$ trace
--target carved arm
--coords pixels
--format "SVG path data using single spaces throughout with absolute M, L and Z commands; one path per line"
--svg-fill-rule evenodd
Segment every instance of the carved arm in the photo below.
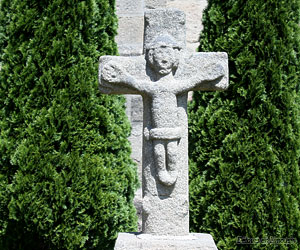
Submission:
M 141 83 L 134 78 L 134 77 L 130 75 L 124 70 L 122 66 L 114 62 L 107 62 L 106 64 L 102 65 L 102 66 L 100 70 L 101 72 L 99 88 L 100 90 L 102 89 L 105 91 L 114 89 L 115 87 L 119 87 L 131 88 L 136 91 L 141 93 L 145 92 L 145 84 Z
M 176 90 L 176 93 L 179 94 L 179 93 L 193 90 L 223 90 L 227 89 L 229 83 L 225 84 L 223 84 L 227 82 L 225 81 L 224 81 L 220 84 L 219 84 L 224 76 L 225 76 L 225 70 L 221 64 L 210 64 L 208 66 L 195 76 L 180 83 Z

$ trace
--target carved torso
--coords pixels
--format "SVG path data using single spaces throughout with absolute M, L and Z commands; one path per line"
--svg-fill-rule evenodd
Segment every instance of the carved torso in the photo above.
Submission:
M 167 91 L 162 91 L 164 92 L 159 92 L 154 94 L 151 96 L 152 100 L 151 106 L 153 126 L 155 128 L 176 127 L 178 123 L 177 106 L 177 98 L 175 94 L 171 92 Z

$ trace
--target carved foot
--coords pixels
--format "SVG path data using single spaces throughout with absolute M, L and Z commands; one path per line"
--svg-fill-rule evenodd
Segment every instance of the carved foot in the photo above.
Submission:
M 167 186 L 171 186 L 174 185 L 177 179 L 178 173 L 177 171 L 168 172 L 167 170 L 160 170 L 162 171 L 158 171 L 158 175 L 159 181 L 163 184 Z

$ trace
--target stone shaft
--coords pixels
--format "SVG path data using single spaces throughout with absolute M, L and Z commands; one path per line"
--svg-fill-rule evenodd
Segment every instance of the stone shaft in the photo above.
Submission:
M 99 88 L 102 93 L 111 94 L 140 94 L 143 98 L 143 162 L 142 177 L 143 201 L 142 230 L 144 234 L 159 235 L 185 236 L 189 234 L 188 172 L 188 140 L 187 97 L 188 91 L 201 90 L 208 90 L 213 91 L 226 89 L 228 85 L 228 61 L 226 53 L 188 53 L 185 49 L 185 15 L 179 10 L 164 10 L 160 9 L 145 12 L 145 28 L 144 49 L 145 55 L 132 57 L 104 56 L 100 58 L 99 71 Z

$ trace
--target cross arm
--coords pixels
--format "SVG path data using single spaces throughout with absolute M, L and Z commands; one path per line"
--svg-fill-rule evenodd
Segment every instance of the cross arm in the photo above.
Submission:
M 180 65 L 177 79 L 180 83 L 179 84 L 176 92 L 179 93 L 189 91 L 222 91 L 227 89 L 229 84 L 228 81 L 228 57 L 226 53 L 222 52 L 202 52 L 198 53 L 195 53 L 185 58 L 185 59 Z
M 130 57 L 108 56 L 101 56 L 99 63 L 99 73 L 98 77 L 99 81 L 99 89 L 102 93 L 109 94 L 141 94 L 145 91 L 144 89 L 146 76 L 141 72 L 145 72 L 145 61 L 143 57 Z

